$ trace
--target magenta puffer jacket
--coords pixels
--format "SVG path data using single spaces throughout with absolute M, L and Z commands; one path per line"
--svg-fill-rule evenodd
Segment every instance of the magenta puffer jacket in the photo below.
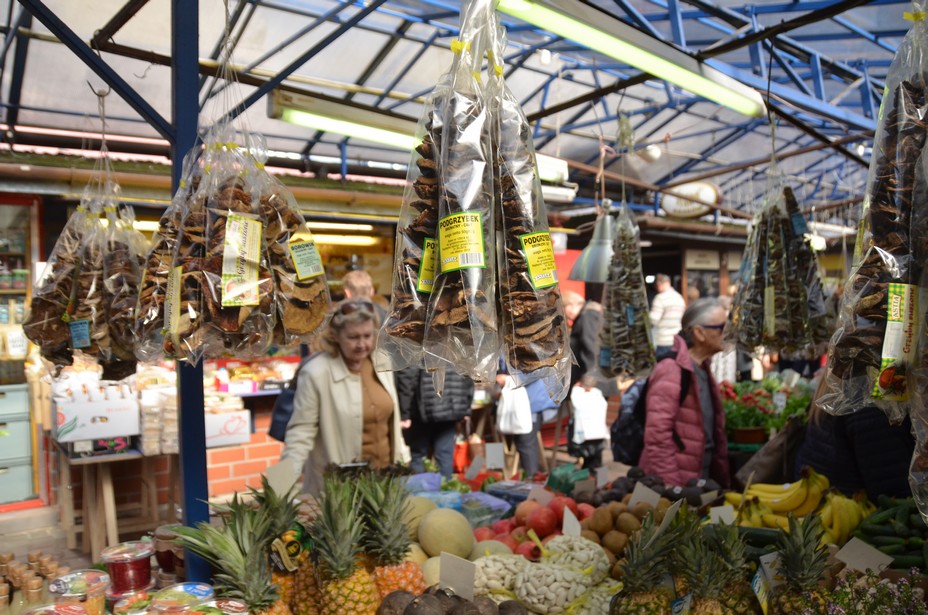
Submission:
M 693 364 L 684 340 L 679 335 L 674 338 L 673 350 L 677 358 L 663 360 L 656 365 L 648 382 L 646 403 L 647 409 L 643 451 L 638 465 L 647 473 L 661 477 L 667 485 L 685 485 L 690 478 L 699 478 L 702 471 L 705 446 L 705 437 L 702 414 L 699 403 L 698 383 L 693 372 Z M 718 388 L 713 378 L 707 361 L 704 366 L 707 371 L 715 413 L 714 430 L 714 452 L 710 467 L 710 477 L 724 487 L 730 485 L 727 443 L 724 413 Z M 681 387 L 682 369 L 691 373 L 689 391 L 681 406 L 679 402 Z M 674 427 L 685 449 L 680 450 L 673 438 Z

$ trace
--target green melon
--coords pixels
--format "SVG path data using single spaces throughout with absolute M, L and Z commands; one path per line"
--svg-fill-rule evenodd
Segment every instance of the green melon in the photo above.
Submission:
M 475 541 L 470 523 L 464 515 L 452 509 L 444 508 L 436 508 L 425 515 L 421 520 L 418 527 L 418 543 L 429 556 L 437 556 L 442 552 L 447 552 L 466 559 L 470 554 L 474 546 Z
M 425 582 L 427 586 L 437 585 L 439 583 L 440 575 L 440 557 L 436 556 L 428 559 L 421 566 Z
M 427 513 L 437 508 L 437 504 L 433 500 L 419 496 L 411 496 L 406 499 L 408 503 L 403 516 L 403 521 L 407 526 L 410 538 L 414 541 L 417 541 L 418 531 L 418 527 L 421 520 Z
M 512 550 L 505 544 L 496 540 L 483 540 L 475 543 L 468 559 L 474 561 L 481 557 L 489 555 L 508 554 L 512 554 Z

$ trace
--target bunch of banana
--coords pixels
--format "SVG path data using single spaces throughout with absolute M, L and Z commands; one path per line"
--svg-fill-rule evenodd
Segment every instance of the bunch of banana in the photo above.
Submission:
M 836 492 L 828 492 L 825 503 L 819 512 L 825 532 L 822 541 L 826 544 L 844 545 L 864 519 L 874 512 L 876 508 L 863 493 L 856 495 L 853 499 Z
M 767 527 L 763 522 L 763 518 L 768 515 L 772 514 L 772 510 L 761 502 L 760 498 L 754 497 L 745 497 L 736 492 L 730 492 L 725 494 L 725 498 L 727 503 L 735 507 L 736 511 L 736 522 L 739 526 L 760 528 Z

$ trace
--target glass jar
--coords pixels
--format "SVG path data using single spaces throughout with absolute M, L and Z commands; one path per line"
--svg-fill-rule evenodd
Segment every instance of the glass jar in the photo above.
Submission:
M 119 594 L 127 593 L 147 587 L 152 580 L 151 571 L 151 556 L 156 552 L 151 543 L 139 541 L 126 542 L 104 549 L 101 554 L 101 559 L 106 566 L 111 580 L 111 592 Z
M 180 615 L 188 613 L 192 608 L 209 601 L 215 597 L 215 592 L 211 586 L 203 583 L 186 582 L 175 584 L 160 590 L 152 596 L 151 609 L 163 615 Z
M 154 531 L 153 542 L 156 558 L 159 566 L 163 572 L 173 574 L 175 570 L 174 551 L 175 546 L 174 541 L 177 535 L 173 530 L 182 524 L 171 524 L 160 526 Z
M 105 615 L 106 600 L 105 591 L 110 581 L 109 575 L 97 570 L 87 569 L 68 573 L 57 577 L 49 585 L 49 591 L 53 596 L 56 605 L 65 605 L 76 604 L 84 607 L 88 615 Z

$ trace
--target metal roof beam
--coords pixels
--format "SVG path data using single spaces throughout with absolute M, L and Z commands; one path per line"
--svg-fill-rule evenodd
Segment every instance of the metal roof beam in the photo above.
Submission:
M 225 119 L 232 120 L 250 107 L 280 84 L 295 71 L 369 15 L 386 2 L 386 0 L 372 0 L 348 20 L 343 23 L 272 78 L 258 88 L 226 114 Z M 30 2 L 35 0 L 25 0 Z
M 801 90 L 809 96 L 813 95 L 811 90 L 783 56 L 769 41 L 765 41 L 764 44 L 776 63 L 786 74 L 789 79 Z
M 175 137 L 174 128 L 115 71 L 105 62 L 59 18 L 40 0 L 19 0 L 24 7 L 70 49 L 81 60 L 102 79 L 122 98 L 166 139 L 173 142 Z
M 631 3 L 626 0 L 615 0 L 616 4 L 622 8 L 634 24 L 655 38 L 661 39 L 663 38 L 659 31 L 652 25 L 650 21 L 641 14 Z
M 94 33 L 94 37 L 91 40 L 91 47 L 98 49 L 102 43 L 110 40 L 116 32 L 117 32 L 137 14 L 139 10 L 147 4 L 149 0 L 129 0 L 105 25 Z
M 663 186 L 672 180 L 674 176 L 678 176 L 687 173 L 694 167 L 728 146 L 750 132 L 757 126 L 765 122 L 765 120 L 752 122 L 750 125 L 735 128 L 721 139 L 714 142 L 708 147 L 696 154 L 696 158 L 688 160 L 659 179 L 654 181 L 655 184 Z M 673 184 L 681 183 L 678 181 Z
M 14 41 L 16 42 L 8 100 L 9 106 L 6 120 L 12 131 L 18 120 L 18 114 L 21 108 L 21 98 L 29 38 L 20 34 L 20 28 L 29 29 L 32 23 L 32 15 L 23 7 L 17 17 L 16 23 L 7 33 L 0 61 L 0 75 L 5 74 L 6 58 L 10 48 Z
M 896 46 L 890 44 L 882 40 L 876 35 L 839 16 L 834 16 L 831 20 L 840 25 L 848 30 L 853 34 L 868 41 L 881 48 L 895 55 L 896 51 Z

